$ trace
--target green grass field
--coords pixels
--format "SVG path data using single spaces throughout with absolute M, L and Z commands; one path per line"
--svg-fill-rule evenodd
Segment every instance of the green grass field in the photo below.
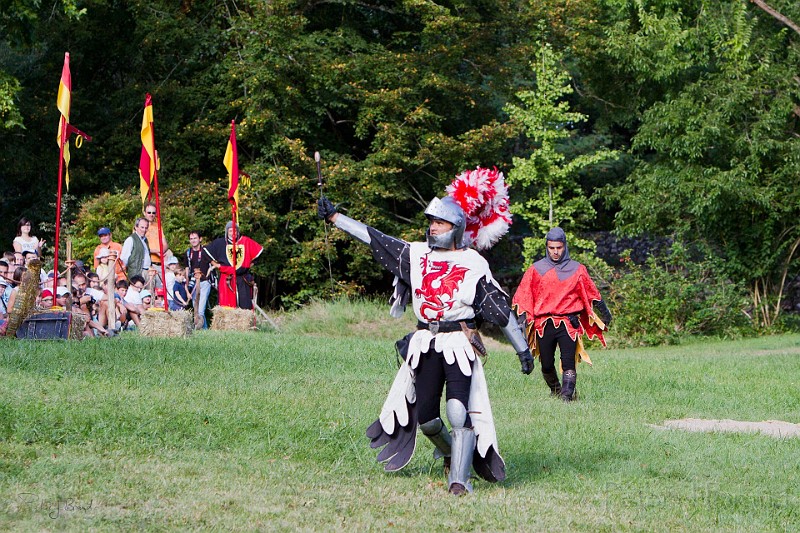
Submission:
M 227 333 L 201 332 L 186 340 L 148 339 L 135 335 L 78 342 L 0 340 L 0 529 L 20 531 L 61 530 L 239 530 L 680 531 L 800 531 L 800 438 L 778 439 L 757 434 L 697 433 L 652 428 L 664 420 L 683 417 L 800 422 L 800 334 L 729 342 L 711 341 L 660 348 L 590 351 L 595 365 L 578 369 L 579 402 L 568 404 L 550 398 L 537 366 L 533 376 L 523 376 L 511 347 L 494 342 L 486 370 L 501 450 L 507 464 L 508 480 L 496 486 L 477 479 L 474 494 L 458 499 L 447 494 L 440 462 L 433 463 L 431 443 L 420 437 L 415 458 L 400 474 L 385 474 L 363 433 L 377 415 L 396 371 L 393 340 L 409 328 L 410 319 L 389 324 L 385 308 L 367 304 L 318 305 L 283 318 L 280 332 Z

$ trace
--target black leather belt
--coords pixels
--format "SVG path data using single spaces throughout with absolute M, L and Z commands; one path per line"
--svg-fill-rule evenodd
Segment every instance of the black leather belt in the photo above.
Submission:
M 465 320 L 461 321 L 432 321 L 427 323 L 418 321 L 417 325 L 417 329 L 428 329 L 432 334 L 461 331 L 463 330 L 461 324 L 464 323 L 468 329 L 476 329 L 476 325 L 474 321 L 470 320 Z

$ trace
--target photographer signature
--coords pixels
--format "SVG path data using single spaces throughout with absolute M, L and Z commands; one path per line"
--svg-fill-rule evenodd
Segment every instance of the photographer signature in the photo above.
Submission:
M 20 510 L 24 508 L 46 512 L 50 519 L 58 519 L 62 514 L 80 512 L 86 513 L 92 509 L 94 503 L 93 499 L 86 501 L 81 501 L 75 498 L 70 497 L 53 499 L 40 497 L 33 493 L 19 493 L 17 496 L 18 505 Z

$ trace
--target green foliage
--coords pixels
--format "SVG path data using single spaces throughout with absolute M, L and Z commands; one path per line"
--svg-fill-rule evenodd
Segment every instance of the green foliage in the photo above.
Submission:
M 17 98 L 17 94 L 21 89 L 19 81 L 4 72 L 0 71 L 0 128 L 9 129 L 15 126 L 22 126 L 22 117 L 15 103 L 15 99 Z
M 744 2 L 724 3 L 709 11 L 703 2 L 692 2 L 679 8 L 669 3 L 638 2 L 634 17 L 614 28 L 609 39 L 610 51 L 619 61 L 619 66 L 637 79 L 637 83 L 660 86 L 664 93 L 646 105 L 632 147 L 639 160 L 624 186 L 606 188 L 606 196 L 619 203 L 618 228 L 625 233 L 675 233 L 707 244 L 726 262 L 719 267 L 738 283 L 743 283 L 757 293 L 760 287 L 768 287 L 766 299 L 777 297 L 787 268 L 794 271 L 798 265 L 789 252 L 800 233 L 797 221 L 800 216 L 800 128 L 797 114 L 800 86 L 796 80 L 800 49 L 797 41 L 760 13 L 753 17 L 750 4 Z
M 455 8 L 411 1 L 391 8 L 356 3 L 320 4 L 305 8 L 282 0 L 268 5 L 254 2 L 237 20 L 234 38 L 241 48 L 224 64 L 238 85 L 232 105 L 241 110 L 241 143 L 249 157 L 246 170 L 253 178 L 252 196 L 262 200 L 244 207 L 259 225 L 273 255 L 265 269 L 275 278 L 284 304 L 330 293 L 329 260 L 337 294 L 388 288 L 387 278 L 374 264 L 368 249 L 333 231 L 326 240 L 322 225 L 315 217 L 316 185 L 313 151 L 321 152 L 326 194 L 349 215 L 400 238 L 421 238 L 424 207 L 460 170 L 480 164 L 504 166 L 506 149 L 517 132 L 502 122 L 502 104 L 507 98 L 508 84 L 502 82 L 520 70 L 527 36 L 510 22 L 516 16 L 510 6 L 467 2 Z
M 4 129 L 8 130 L 16 127 L 23 128 L 23 116 L 17 104 L 18 94 L 22 88 L 19 80 L 7 70 L 8 64 L 7 57 L 15 55 L 19 51 L 26 52 L 35 47 L 34 38 L 35 28 L 39 20 L 39 11 L 41 7 L 41 0 L 0 0 L 0 131 Z M 86 13 L 86 8 L 79 8 L 76 0 L 60 0 L 63 13 L 68 19 L 76 20 Z M 55 12 L 55 4 L 46 6 Z
M 734 337 L 753 331 L 747 315 L 748 299 L 742 284 L 731 281 L 725 273 L 720 259 L 714 257 L 692 258 L 685 247 L 675 244 L 665 258 L 650 257 L 644 266 L 631 263 L 629 254 L 623 255 L 622 260 L 628 267 L 610 280 L 611 288 L 608 298 L 614 317 L 612 334 L 615 340 L 625 345 L 653 345 L 676 342 L 689 336 L 702 335 Z
M 587 228 L 594 218 L 595 211 L 579 180 L 581 172 L 591 168 L 602 171 L 598 165 L 617 156 L 616 152 L 604 149 L 575 154 L 568 153 L 569 141 L 576 136 L 576 127 L 588 118 L 581 113 L 570 111 L 570 103 L 564 99 L 573 93 L 568 72 L 560 65 L 561 59 L 548 44 L 540 42 L 536 59 L 532 64 L 536 85 L 534 89 L 516 93 L 522 105 L 508 104 L 505 108 L 512 120 L 519 126 L 532 144 L 532 152 L 529 158 L 514 157 L 514 166 L 507 178 L 521 200 L 512 207 L 512 211 L 520 216 L 530 225 L 535 237 L 525 238 L 523 254 L 527 264 L 532 263 L 540 252 L 541 238 L 551 227 L 560 226 L 567 232 L 569 244 L 577 249 L 593 249 L 593 243 L 576 236 L 579 231 Z

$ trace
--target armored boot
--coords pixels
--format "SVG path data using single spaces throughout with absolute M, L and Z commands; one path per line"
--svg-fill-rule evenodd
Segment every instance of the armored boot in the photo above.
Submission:
M 575 399 L 576 377 L 576 370 L 566 370 L 563 374 L 563 386 L 560 393 L 562 399 L 567 402 L 571 401 Z
M 451 468 L 448 477 L 449 492 L 454 495 L 459 496 L 472 491 L 472 486 L 470 480 L 471 467 L 476 443 L 476 437 L 473 428 L 461 428 L 452 430 L 452 447 Z
M 452 439 L 446 427 L 440 417 L 419 425 L 422 432 L 435 446 L 434 455 L 434 459 L 444 458 L 444 473 L 448 476 L 450 469 Z
M 549 387 L 551 391 L 551 396 L 558 396 L 561 392 L 562 388 L 557 374 L 555 369 L 546 372 L 543 368 L 542 373 L 543 377 L 546 383 Z

